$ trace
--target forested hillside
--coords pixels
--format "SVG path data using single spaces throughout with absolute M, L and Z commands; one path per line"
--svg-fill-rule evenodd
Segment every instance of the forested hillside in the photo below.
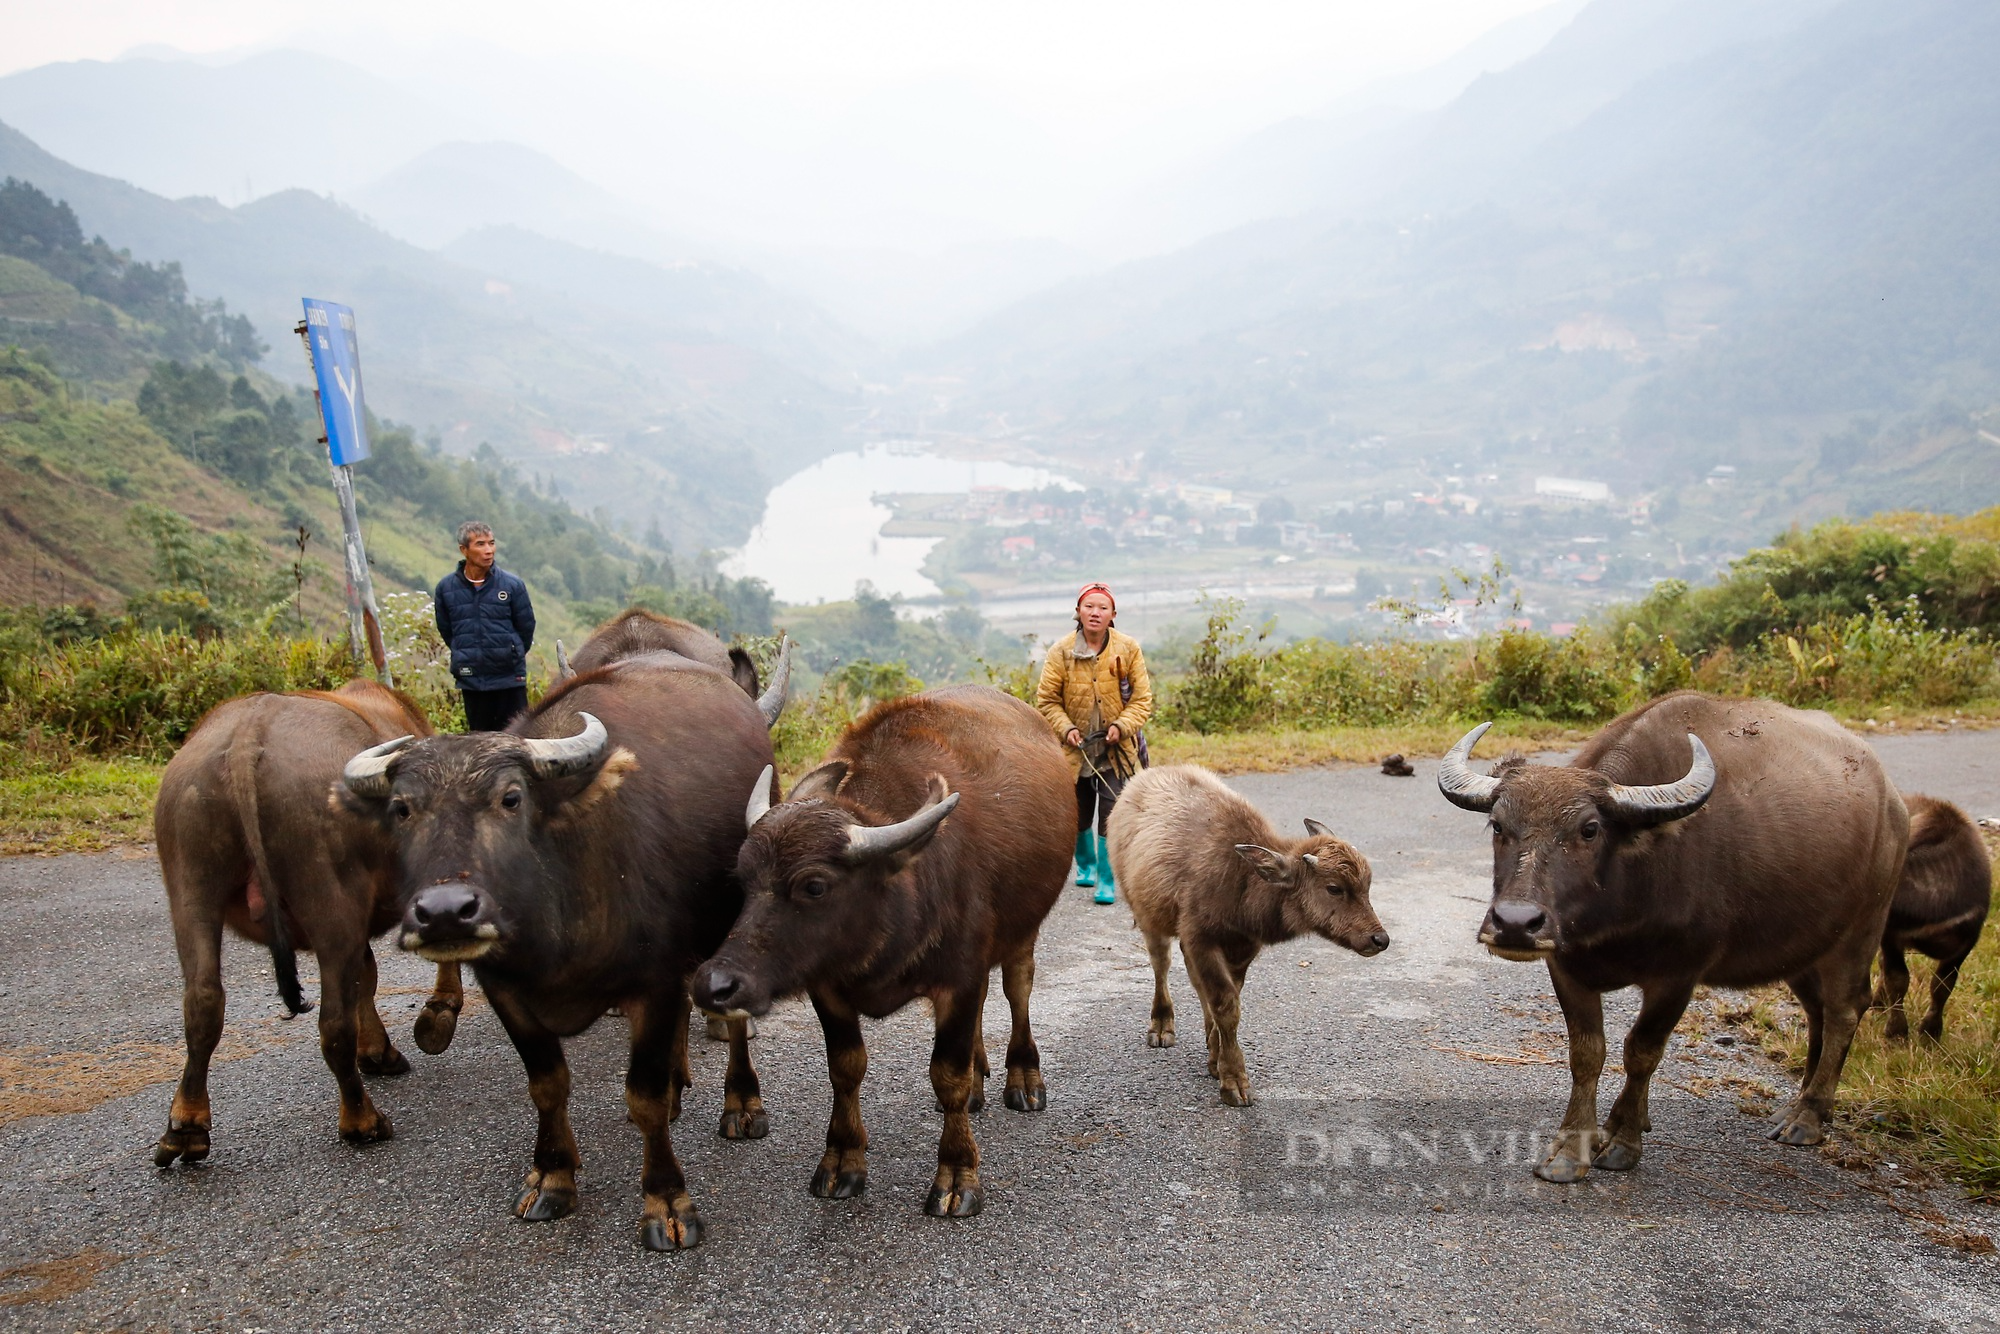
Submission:
M 338 523 L 313 401 L 255 368 L 264 351 L 246 322 L 219 302 L 190 297 L 176 264 L 147 265 L 84 237 L 69 206 L 25 183 L 0 184 L 0 572 L 0 603 L 45 607 L 92 604 L 101 615 L 126 613 L 151 622 L 218 628 L 284 619 L 329 624 L 339 613 Z M 488 448 L 467 459 L 448 457 L 403 427 L 377 421 L 374 457 L 356 468 L 357 494 L 376 577 L 383 591 L 428 589 L 455 561 L 451 532 L 464 517 L 483 517 L 501 533 L 503 563 L 528 577 L 553 633 L 573 632 L 623 603 L 635 592 L 662 606 L 698 606 L 711 622 L 752 632 L 769 628 L 769 602 L 759 586 L 703 576 L 692 562 L 680 578 L 657 530 L 636 543 L 534 486 Z
M 0 177 L 15 177 L 70 205 L 86 234 L 99 234 L 160 270 L 177 263 L 192 289 L 227 301 L 277 353 L 271 364 L 286 381 L 302 375 L 303 365 L 285 342 L 303 294 L 341 300 L 359 310 L 371 399 L 381 411 L 438 435 L 447 453 L 469 457 L 483 442 L 529 475 L 557 476 L 560 493 L 584 509 L 604 508 L 636 534 L 656 518 L 683 556 L 743 540 L 771 483 L 833 449 L 853 391 L 859 342 L 808 304 L 778 295 L 751 274 L 707 263 L 673 268 L 605 256 L 518 233 L 469 242 L 458 261 L 395 239 L 336 201 L 299 190 L 281 191 L 232 210 L 208 199 L 170 200 L 69 165 L 0 124 Z

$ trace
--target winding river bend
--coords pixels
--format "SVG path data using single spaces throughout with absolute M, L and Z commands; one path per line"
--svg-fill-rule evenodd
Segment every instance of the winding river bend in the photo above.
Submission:
M 881 594 L 919 599 L 937 596 L 941 590 L 920 569 L 938 537 L 885 537 L 881 530 L 893 513 L 875 497 L 895 493 L 968 493 L 976 489 L 1026 490 L 1075 484 L 1054 471 L 1005 462 L 940 457 L 921 441 L 885 441 L 830 456 L 784 480 L 768 494 L 762 518 L 744 547 L 726 559 L 723 569 L 733 576 L 762 578 L 782 601 L 798 604 L 849 599 L 858 581 L 869 580 Z

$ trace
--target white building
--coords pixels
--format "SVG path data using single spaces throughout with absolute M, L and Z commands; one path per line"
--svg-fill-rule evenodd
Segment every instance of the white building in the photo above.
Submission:
M 1534 490 L 1536 495 L 1558 500 L 1582 503 L 1606 503 L 1612 498 L 1608 484 L 1596 481 L 1543 476 L 1535 479 Z

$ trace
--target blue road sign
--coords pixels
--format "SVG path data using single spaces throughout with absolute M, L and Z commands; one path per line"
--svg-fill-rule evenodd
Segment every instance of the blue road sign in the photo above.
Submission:
M 359 366 L 358 342 L 353 311 L 345 305 L 305 297 L 303 303 L 313 365 L 318 383 L 320 404 L 331 461 L 337 467 L 365 461 L 370 455 Z

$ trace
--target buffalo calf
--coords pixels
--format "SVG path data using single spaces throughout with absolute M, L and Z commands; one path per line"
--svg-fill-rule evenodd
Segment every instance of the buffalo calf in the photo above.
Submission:
M 1370 903 L 1371 871 L 1366 858 L 1315 820 L 1305 820 L 1308 838 L 1283 839 L 1255 807 L 1206 769 L 1189 765 L 1149 769 L 1128 783 L 1111 817 L 1109 836 L 1114 871 L 1149 949 L 1156 983 L 1147 1045 L 1167 1048 L 1175 1044 L 1174 1010 L 1166 983 L 1172 939 L 1179 938 L 1187 969 L 1203 1008 L 1210 1074 L 1219 1081 L 1222 1100 L 1233 1107 L 1252 1102 L 1238 1031 L 1240 994 L 1248 967 L 1262 949 L 1311 932 L 1367 957 L 1379 953 L 1391 943 Z
M 1907 1040 L 1909 1029 L 1903 1006 L 1910 982 L 1904 954 L 1913 949 L 1937 961 L 1929 1010 L 1918 1031 L 1934 1041 L 1941 1037 L 1944 1008 L 1955 987 L 1962 964 L 1980 939 L 1991 901 L 1992 865 L 1978 828 L 1960 807 L 1922 794 L 1904 797 L 1911 816 L 1910 839 L 1902 876 L 1881 940 L 1882 982 L 1873 1003 L 1888 1010 L 1886 1034 L 1892 1040 Z
M 748 834 L 736 861 L 745 907 L 721 949 L 695 972 L 694 1000 L 710 1012 L 758 1015 L 786 995 L 808 994 L 822 1023 L 835 1099 L 825 1149 L 809 1188 L 816 1197 L 851 1198 L 867 1185 L 867 1141 L 857 1094 L 868 1063 L 858 1017 L 883 1017 L 922 997 L 930 1000 L 936 1024 L 929 1078 L 945 1120 L 934 1180 L 924 1207 L 933 1216 L 970 1216 L 983 1208 L 983 1194 L 968 1113 L 982 1107 L 988 1066 L 981 1021 L 991 970 L 998 965 L 1012 1013 L 1005 1100 L 1016 1111 L 1040 1111 L 1047 1096 L 1028 1016 L 1037 932 L 1066 882 L 1074 830 L 1073 780 L 1055 738 L 1035 710 L 991 687 L 962 685 L 881 704 L 851 727 L 821 766 L 802 777 L 782 806 L 770 805 L 768 777 L 746 785 Z

